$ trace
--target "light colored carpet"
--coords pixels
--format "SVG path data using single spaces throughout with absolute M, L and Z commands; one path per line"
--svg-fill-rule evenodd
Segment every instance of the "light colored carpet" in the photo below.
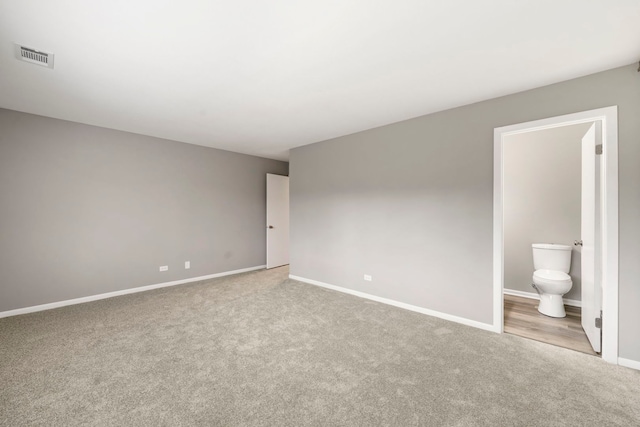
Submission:
M 553 426 L 640 425 L 640 372 L 607 364 L 599 358 L 504 334 L 499 335 L 290 280 L 286 267 L 131 295 L 0 320 L 0 426 L 44 425 L 151 426 L 211 425 L 230 426 L 376 426 Z

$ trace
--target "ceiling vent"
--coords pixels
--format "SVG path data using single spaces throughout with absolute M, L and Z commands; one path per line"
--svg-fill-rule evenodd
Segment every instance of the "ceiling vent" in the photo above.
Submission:
M 16 57 L 21 60 L 27 62 L 43 66 L 49 68 L 53 69 L 53 64 L 54 54 L 40 51 L 30 48 L 16 44 L 15 46 L 16 50 Z

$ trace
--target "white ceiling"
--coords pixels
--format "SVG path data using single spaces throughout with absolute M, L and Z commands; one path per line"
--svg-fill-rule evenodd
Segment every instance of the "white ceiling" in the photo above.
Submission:
M 640 57 L 640 2 L 636 0 L 397 0 L 393 1 L 351 0 L 226 0 L 0 0 L 0 107 L 276 159 L 286 159 L 291 148 L 502 95 L 512 93 L 636 62 Z M 14 57 L 13 42 L 55 54 L 55 70 L 18 61 Z

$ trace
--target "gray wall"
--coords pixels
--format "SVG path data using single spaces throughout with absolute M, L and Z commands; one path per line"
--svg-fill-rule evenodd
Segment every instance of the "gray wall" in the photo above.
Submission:
M 5 110 L 0 111 L 0 311 L 8 310 L 265 264 L 265 199 L 266 173 L 287 174 L 287 163 Z M 159 265 L 169 265 L 169 272 L 159 272 Z M 191 261 L 191 270 L 183 269 L 186 260 Z
M 559 243 L 573 246 L 573 241 L 581 238 L 581 139 L 592 124 L 587 123 L 507 136 L 504 141 L 503 155 L 504 169 L 504 288 L 533 293 L 531 285 L 534 272 L 531 243 Z M 581 268 L 579 247 L 572 251 L 571 274 L 573 284 L 571 291 L 564 296 L 569 299 L 581 300 Z
M 485 323 L 492 323 L 493 129 L 497 127 L 613 105 L 619 106 L 620 252 L 620 357 L 640 361 L 640 342 L 637 329 L 640 322 L 640 201 L 640 78 L 636 64 L 512 95 L 486 101 L 295 149 L 291 153 L 291 274 L 357 290 Z M 373 282 L 363 282 L 363 274 L 372 274 Z

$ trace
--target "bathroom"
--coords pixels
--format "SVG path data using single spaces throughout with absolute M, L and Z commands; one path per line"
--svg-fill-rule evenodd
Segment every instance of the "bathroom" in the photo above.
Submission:
M 594 123 L 589 122 L 515 134 L 506 137 L 504 148 L 504 322 L 505 332 L 591 354 L 596 355 L 581 327 L 580 309 L 581 305 L 581 205 L 582 183 L 582 139 Z M 540 294 L 532 287 L 534 268 L 532 244 L 564 244 L 571 249 L 570 280 L 570 290 L 563 296 L 564 310 L 543 314 L 538 311 Z

